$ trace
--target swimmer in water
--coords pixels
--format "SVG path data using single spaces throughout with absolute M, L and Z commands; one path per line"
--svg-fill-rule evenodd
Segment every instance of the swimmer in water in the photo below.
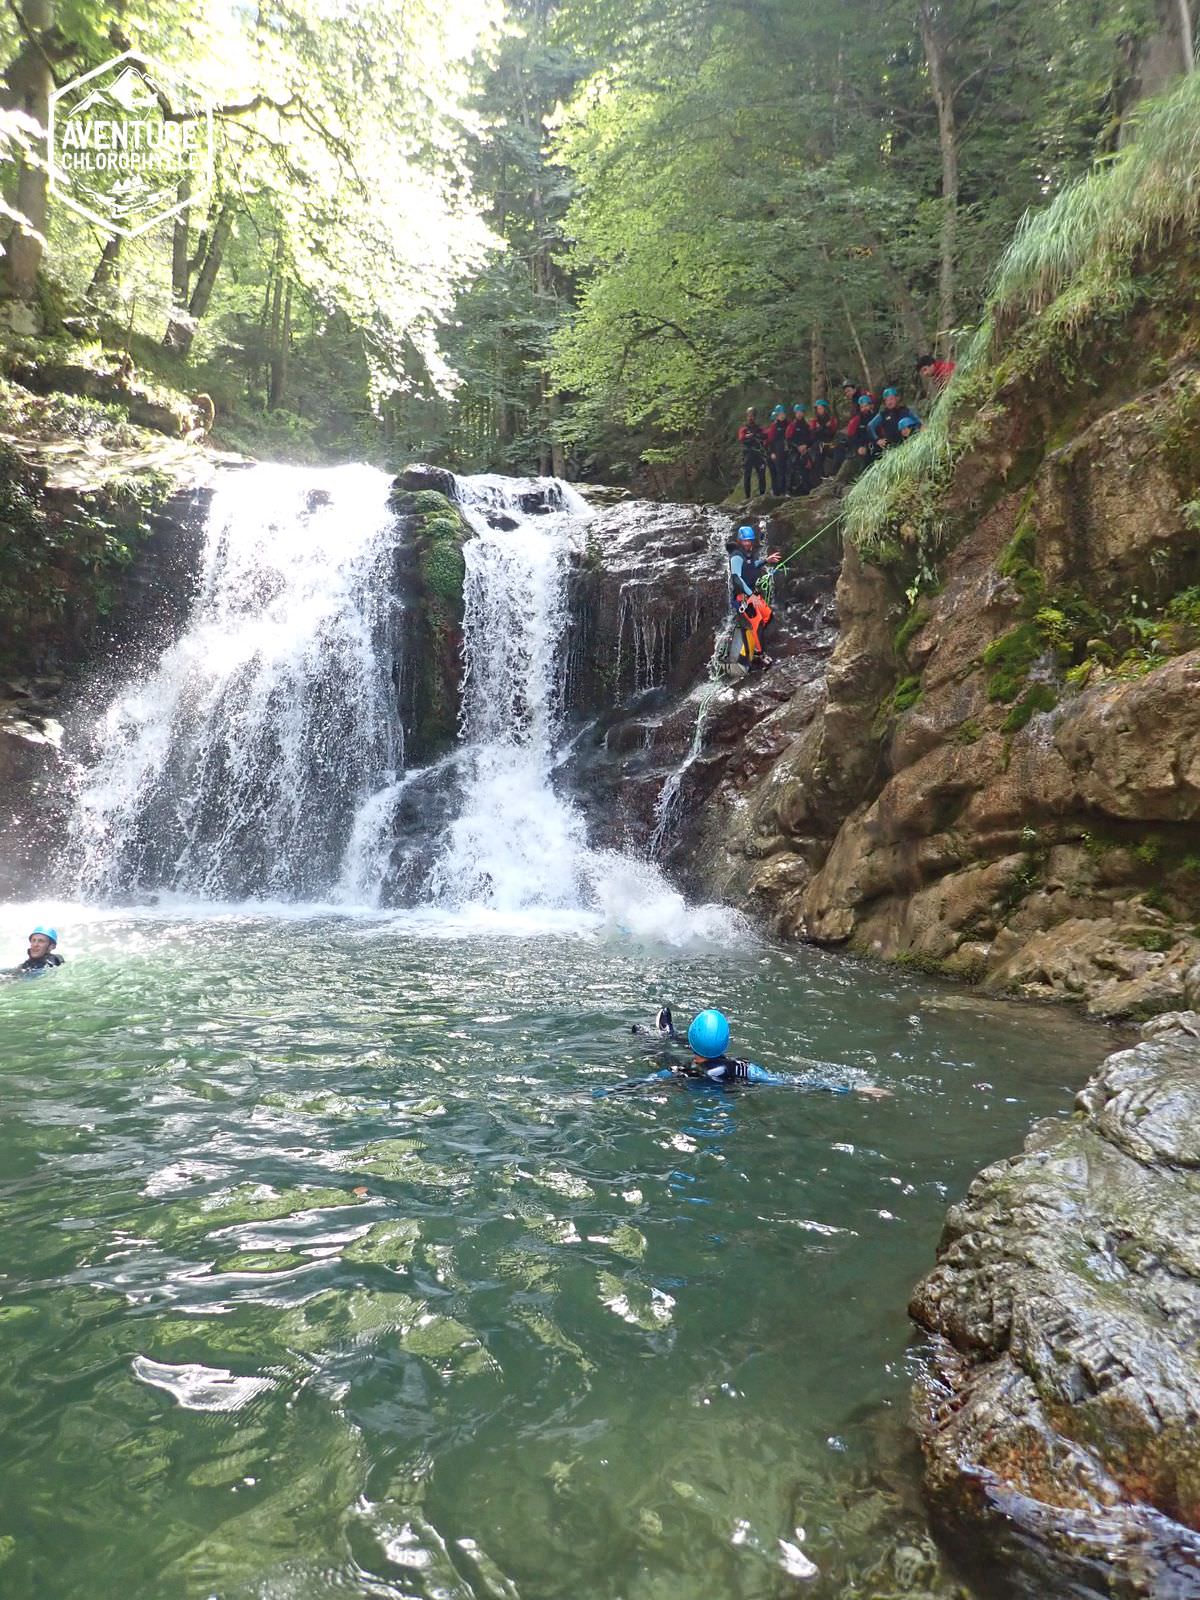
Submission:
M 31 977 L 38 976 L 63 965 L 64 958 L 56 953 L 57 933 L 56 929 L 39 925 L 35 927 L 29 937 L 27 959 L 18 967 L 9 971 L 11 977 Z
M 623 1089 L 646 1083 L 681 1078 L 727 1088 L 737 1083 L 786 1085 L 837 1093 L 856 1092 L 871 1098 L 891 1098 L 891 1091 L 874 1085 L 852 1085 L 776 1073 L 756 1063 L 728 1056 L 727 1051 L 731 1035 L 730 1023 L 721 1011 L 709 1008 L 698 1013 L 687 1029 L 686 1044 L 691 1054 L 689 1061 L 674 1063 L 644 1078 L 631 1079 L 613 1088 Z M 664 1006 L 658 1011 L 653 1032 L 663 1045 L 679 1045 L 684 1043 L 675 1028 L 670 1007 Z M 631 1032 L 638 1034 L 650 1032 L 634 1023 Z M 596 1090 L 597 1097 L 614 1090 Z

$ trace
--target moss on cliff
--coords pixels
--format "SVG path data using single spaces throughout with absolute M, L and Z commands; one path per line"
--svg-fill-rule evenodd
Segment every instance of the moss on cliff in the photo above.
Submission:
M 1028 214 L 998 267 L 984 319 L 921 433 L 901 450 L 890 452 L 855 484 L 845 500 L 846 532 L 868 559 L 898 539 L 932 553 L 946 548 L 997 489 L 1008 492 L 1029 480 L 1046 451 L 1076 433 L 1098 395 L 1113 385 L 1135 392 L 1137 382 L 1163 381 L 1172 350 L 1185 346 L 1197 323 L 1193 273 L 1179 246 L 1200 219 L 1200 74 L 1193 74 L 1145 113 L 1136 139 L 1041 211 Z M 1190 399 L 1166 448 L 1176 463 L 1180 483 L 1196 485 L 1200 456 L 1200 418 L 1192 419 Z M 974 451 L 994 458 L 995 467 L 967 499 L 950 492 L 955 466 Z
M 456 736 L 458 723 L 465 568 L 463 545 L 472 532 L 451 501 L 437 490 L 424 489 L 413 492 L 398 489 L 390 499 L 397 514 L 410 519 L 410 538 L 414 561 L 419 622 L 415 632 L 410 665 L 412 708 L 410 754 L 422 759 L 445 748 Z
M 10 674 L 61 670 L 70 661 L 118 599 L 123 574 L 138 546 L 151 532 L 151 517 L 174 487 L 173 479 L 153 469 L 112 477 L 89 492 L 48 492 L 46 470 L 21 456 L 11 445 L 0 442 L 0 670 Z

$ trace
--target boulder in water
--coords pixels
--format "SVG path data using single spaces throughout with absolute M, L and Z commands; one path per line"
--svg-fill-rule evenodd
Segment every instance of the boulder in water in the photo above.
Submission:
M 1077 1099 L 1079 1117 L 1038 1123 L 1019 1156 L 986 1169 L 949 1214 L 936 1267 L 914 1292 L 910 1312 L 934 1337 L 917 1390 L 917 1424 L 926 1457 L 926 1488 L 944 1530 L 972 1558 L 1011 1569 L 1019 1593 L 1181 1598 L 1200 1594 L 1200 1160 L 1200 1016 L 1158 1018 L 1137 1046 L 1111 1054 Z
M 427 464 L 420 463 L 407 466 L 394 479 L 392 487 L 393 494 L 406 491 L 434 490 L 455 502 L 458 497 L 456 476 L 448 470 Z

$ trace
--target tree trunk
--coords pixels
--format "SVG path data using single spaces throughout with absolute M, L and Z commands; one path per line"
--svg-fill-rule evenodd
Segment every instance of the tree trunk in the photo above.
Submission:
M 1196 69 L 1193 25 L 1190 11 L 1189 0 L 1176 0 L 1180 47 L 1182 59 L 1182 70 L 1186 75 Z
M 290 280 L 284 287 L 282 275 L 277 280 L 272 322 L 272 352 L 270 366 L 270 381 L 268 399 L 268 410 L 274 410 L 283 404 L 286 392 L 288 361 L 288 348 L 290 340 L 292 286 Z
M 186 319 L 172 320 L 164 340 L 164 345 L 180 354 L 186 356 L 193 341 L 197 324 L 203 319 L 210 303 L 215 283 L 232 230 L 234 217 L 234 202 L 228 199 L 223 202 L 197 275 L 195 285 L 188 303 Z
M 86 298 L 93 300 L 114 281 L 122 242 L 121 236 L 113 234 L 106 242 L 89 284 Z
M 875 387 L 874 376 L 842 285 L 833 270 L 828 248 L 822 244 L 822 252 L 827 268 L 827 280 L 834 283 L 843 314 L 860 363 L 859 384 L 863 382 L 873 391 Z
M 959 185 L 957 135 L 954 106 L 954 93 L 949 81 L 944 40 L 934 18 L 930 0 L 920 0 L 919 24 L 937 118 L 942 185 L 942 217 L 940 243 L 937 350 L 944 355 L 950 352 L 954 325 L 955 279 L 958 193 Z
M 187 308 L 190 284 L 190 262 L 188 250 L 190 225 L 190 204 L 175 215 L 173 224 L 172 247 L 172 307 Z M 191 190 L 191 178 L 185 175 L 180 181 L 177 193 L 178 201 L 190 200 Z
M 827 398 L 828 384 L 825 351 L 820 323 L 814 322 L 811 334 L 811 385 L 810 404 L 820 398 Z
M 34 297 L 43 254 L 48 212 L 47 194 L 48 176 L 44 166 L 21 160 L 17 165 L 17 177 L 12 199 L 15 210 L 26 220 L 27 226 L 17 225 L 8 239 L 4 268 L 3 292 L 12 299 L 28 304 Z M 48 54 L 39 46 L 54 24 L 54 0 L 25 0 L 20 9 L 29 37 L 7 70 L 5 101 L 9 108 L 23 111 L 44 130 L 49 122 L 49 97 L 54 86 Z

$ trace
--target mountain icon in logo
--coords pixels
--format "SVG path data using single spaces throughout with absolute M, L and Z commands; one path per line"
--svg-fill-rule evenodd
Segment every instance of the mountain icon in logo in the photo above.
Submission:
M 106 103 L 114 102 L 129 114 L 141 113 L 152 109 L 158 105 L 158 95 L 148 79 L 136 68 L 128 65 L 111 84 L 97 88 L 69 111 L 72 117 L 78 116 Z

